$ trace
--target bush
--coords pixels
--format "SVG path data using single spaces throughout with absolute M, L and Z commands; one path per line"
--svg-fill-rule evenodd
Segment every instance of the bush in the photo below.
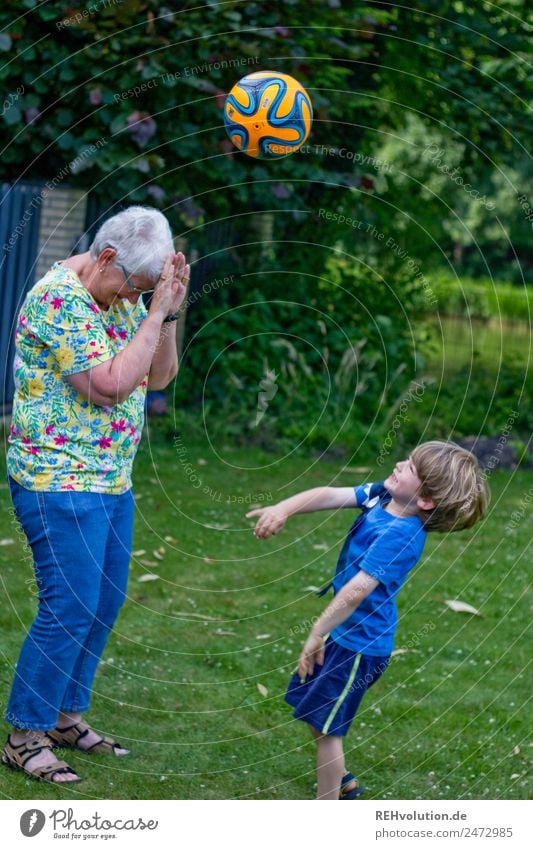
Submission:
M 513 437 L 527 440 L 533 429 L 533 410 L 531 406 L 531 398 L 533 394 L 533 374 L 524 372 L 523 366 L 510 361 L 503 363 L 498 373 L 476 365 L 475 360 L 471 373 L 458 372 L 441 384 L 436 381 L 428 385 L 419 404 L 411 405 L 408 416 L 401 428 L 400 447 L 415 445 L 422 438 L 456 438 L 479 435 L 496 436 L 506 429 L 506 424 L 511 423 Z
M 384 419 L 390 396 L 414 376 L 413 330 L 408 319 L 409 307 L 418 293 L 399 272 L 390 271 L 385 282 L 371 267 L 335 256 L 326 261 L 326 273 L 312 280 L 300 273 L 280 272 L 269 279 L 269 299 L 258 286 L 264 278 L 263 270 L 254 286 L 244 290 L 240 283 L 217 291 L 216 296 L 199 302 L 188 318 L 187 337 L 180 377 L 176 387 L 176 407 L 202 407 L 207 427 L 221 438 L 228 435 L 258 443 L 265 447 L 284 441 L 293 447 L 301 443 L 323 450 L 338 441 L 352 449 L 361 443 L 377 444 L 374 433 L 375 419 Z M 252 273 L 245 279 L 255 280 Z
M 474 279 L 466 277 L 455 278 L 445 271 L 432 275 L 431 284 L 438 303 L 439 314 L 483 319 L 502 318 L 530 321 L 533 307 L 530 291 L 527 287 L 494 281 L 487 278 Z

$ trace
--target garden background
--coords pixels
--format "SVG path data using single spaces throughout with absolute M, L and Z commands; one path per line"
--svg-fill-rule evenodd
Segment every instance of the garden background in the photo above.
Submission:
M 421 9 L 381 2 L 188 3 L 97 0 L 92 3 L 6 0 L 0 11 L 0 78 L 4 94 L 0 170 L 6 198 L 21 184 L 72 186 L 89 202 L 86 226 L 68 247 L 75 253 L 105 217 L 134 202 L 162 209 L 193 263 L 179 375 L 168 396 L 169 412 L 149 422 L 136 467 L 137 521 L 130 596 L 101 667 L 93 714 L 102 729 L 130 743 L 137 754 L 125 767 L 95 759 L 91 779 L 77 789 L 44 788 L 42 798 L 304 798 L 312 796 L 312 748 L 283 703 L 284 682 L 296 660 L 306 625 L 320 608 L 313 591 L 328 579 L 351 516 L 327 514 L 293 520 L 280 538 L 260 546 L 243 515 L 250 503 L 270 503 L 307 486 L 376 480 L 416 443 L 433 437 L 465 440 L 481 454 L 494 496 L 488 519 L 472 532 L 431 538 L 426 554 L 400 599 L 399 653 L 382 684 L 369 694 L 352 740 L 354 764 L 375 798 L 526 798 L 526 721 L 527 553 L 531 535 L 532 474 L 529 447 L 533 421 L 530 320 L 532 207 L 526 2 L 429 2 Z M 315 111 L 312 134 L 300 152 L 279 161 L 253 160 L 234 150 L 223 129 L 224 96 L 241 75 L 264 68 L 290 73 L 308 89 Z M 2 484 L 2 702 L 34 603 L 31 569 Z M 31 798 L 35 790 L 24 777 L 0 775 L 4 797 Z M 445 601 L 460 598 L 482 615 L 454 613 Z M 17 220 L 7 230 L 2 265 L 8 261 Z

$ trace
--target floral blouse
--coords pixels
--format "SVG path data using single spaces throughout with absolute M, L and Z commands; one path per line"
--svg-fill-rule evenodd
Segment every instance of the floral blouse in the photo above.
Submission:
M 68 490 L 120 494 L 131 488 L 131 469 L 143 426 L 147 376 L 124 402 L 111 406 L 99 406 L 88 401 L 71 386 L 66 376 L 89 369 L 111 358 L 121 351 L 133 337 L 146 315 L 146 309 L 140 299 L 135 306 L 126 300 L 120 300 L 106 311 L 101 310 L 73 271 L 56 262 L 47 274 L 29 291 L 18 318 L 14 370 L 16 387 L 7 462 L 9 474 L 21 485 L 29 490 L 52 491 Z

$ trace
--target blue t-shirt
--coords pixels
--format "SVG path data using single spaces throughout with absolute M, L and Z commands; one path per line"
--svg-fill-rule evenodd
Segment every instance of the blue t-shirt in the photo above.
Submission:
M 364 571 L 379 581 L 378 586 L 364 599 L 349 618 L 331 632 L 331 638 L 345 648 L 373 656 L 385 656 L 391 654 L 398 619 L 395 598 L 410 571 L 421 557 L 427 534 L 418 516 L 396 517 L 383 509 L 392 497 L 381 482 L 355 487 L 357 506 L 363 510 L 350 530 L 339 557 L 333 585 L 335 594 L 360 571 Z

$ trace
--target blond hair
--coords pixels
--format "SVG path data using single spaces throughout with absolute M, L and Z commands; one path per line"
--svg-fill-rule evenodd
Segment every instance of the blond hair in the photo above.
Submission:
M 410 455 L 421 483 L 419 497 L 433 500 L 435 508 L 421 511 L 421 518 L 427 530 L 446 531 L 455 531 L 471 527 L 485 515 L 490 496 L 486 478 L 473 454 L 453 442 L 429 441 L 418 446 Z

